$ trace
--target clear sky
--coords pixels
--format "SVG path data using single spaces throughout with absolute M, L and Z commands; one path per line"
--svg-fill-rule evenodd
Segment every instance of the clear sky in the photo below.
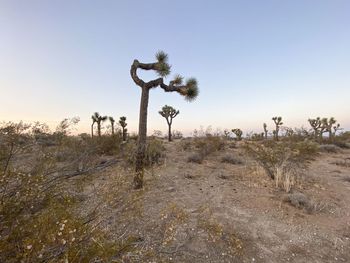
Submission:
M 157 112 L 165 103 L 181 110 L 172 127 L 187 133 L 201 126 L 211 125 L 215 128 L 241 128 L 246 132 L 250 130 L 261 130 L 263 121 L 272 126 L 271 116 L 281 115 L 286 125 L 293 127 L 307 126 L 308 117 L 335 117 L 346 129 L 350 129 L 350 2 L 346 0 L 278 0 L 204 1 L 178 0 L 88 1 L 68 0 L 34 1 L 0 0 L 0 120 L 44 121 L 52 125 L 66 117 L 81 116 L 79 131 L 89 132 L 91 114 L 96 111 L 117 119 L 124 114 L 128 119 L 130 131 L 137 131 L 140 94 L 140 89 L 132 81 L 129 72 L 132 61 L 136 58 L 144 62 L 153 62 L 155 53 L 160 49 L 168 53 L 173 74 L 179 73 L 186 77 L 196 77 L 199 83 L 200 95 L 196 101 L 189 103 L 176 93 L 165 93 L 160 89 L 152 90 L 150 96 L 148 131 L 166 130 L 166 122 Z M 149 79 L 156 75 L 142 74 Z

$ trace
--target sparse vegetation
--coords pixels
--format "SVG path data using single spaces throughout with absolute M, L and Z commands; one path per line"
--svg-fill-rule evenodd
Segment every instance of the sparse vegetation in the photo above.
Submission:
M 73 261 L 79 258 L 80 262 L 95 260 L 109 261 L 119 250 L 118 244 L 108 241 L 106 234 L 96 228 L 95 218 L 96 214 L 92 211 L 84 215 L 77 214 L 76 209 L 78 204 L 77 193 L 68 191 L 66 180 L 83 173 L 93 167 L 84 167 L 86 159 L 94 156 L 94 152 L 76 151 L 82 147 L 88 147 L 85 143 L 69 137 L 68 136 L 71 123 L 75 123 L 75 119 L 64 119 L 57 128 L 54 136 L 50 136 L 50 140 L 56 140 L 53 148 L 38 144 L 35 137 L 40 132 L 36 124 L 33 135 L 29 132 L 30 126 L 21 122 L 3 124 L 0 128 L 1 147 L 0 156 L 1 183 L 0 190 L 1 194 L 0 209 L 0 262 L 34 262 Z M 70 156 L 64 166 L 60 165 L 59 152 L 69 149 Z M 23 155 L 31 157 L 19 166 L 16 160 Z

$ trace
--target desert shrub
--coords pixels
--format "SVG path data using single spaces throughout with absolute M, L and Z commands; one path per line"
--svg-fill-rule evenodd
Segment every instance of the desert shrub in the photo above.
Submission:
M 215 136 L 208 134 L 204 137 L 198 137 L 194 139 L 194 146 L 198 152 L 204 156 L 206 156 L 217 151 L 223 150 L 225 146 L 225 141 L 219 136 Z
M 317 145 L 311 142 L 307 141 L 292 143 L 285 141 L 278 142 L 274 141 L 266 141 L 262 143 L 245 143 L 244 148 L 248 155 L 252 157 L 264 170 L 269 177 L 275 181 L 277 187 L 282 187 L 286 192 L 290 191 L 292 187 L 296 182 L 306 165 L 307 161 L 311 159 L 317 152 Z
M 217 135 L 212 135 L 208 133 L 205 136 L 201 137 L 195 137 L 193 141 L 193 147 L 196 151 L 190 155 L 188 159 L 188 162 L 202 163 L 205 157 L 217 151 L 223 150 L 225 147 L 225 139 L 221 137 L 223 136 Z M 188 144 L 184 144 L 187 149 L 192 149 L 192 143 L 189 142 Z
M 151 138 L 147 141 L 147 145 L 146 147 L 144 163 L 145 167 L 151 167 L 154 165 L 158 165 L 163 163 L 166 155 L 165 154 L 165 149 L 163 141 L 160 140 L 155 138 Z M 130 141 L 125 145 L 124 146 L 122 151 L 122 155 L 126 162 L 130 165 L 135 165 L 136 159 L 136 154 L 137 146 L 135 142 Z
M 1 195 L 0 202 L 0 262 L 92 262 L 109 261 L 121 248 L 114 243 L 109 242 L 105 234 L 97 229 L 93 219 L 97 215 L 93 213 L 83 216 L 78 214 L 76 207 L 78 201 L 73 193 L 64 190 L 65 176 L 61 176 L 63 172 L 67 172 L 69 167 L 58 165 L 56 157 L 51 150 L 34 143 L 36 139 L 27 133 L 29 125 L 9 123 L 0 127 L 0 147 L 1 151 L 0 164 L 0 191 Z M 24 166 L 15 166 L 15 160 L 24 153 L 30 156 L 30 161 Z M 24 144 L 22 138 L 27 138 Z
M 237 164 L 241 164 L 243 163 L 241 159 L 239 159 L 234 156 L 230 154 L 228 154 L 224 155 L 221 159 L 221 162 L 224 163 Z
M 293 206 L 300 209 L 303 209 L 310 213 L 312 212 L 314 207 L 313 203 L 307 196 L 302 193 L 298 192 L 294 192 L 296 193 L 291 193 L 287 195 L 284 199 L 285 202 L 288 202 Z
M 188 151 L 193 149 L 193 142 L 192 144 L 191 139 L 184 139 L 180 141 L 179 145 L 179 149 L 184 151 Z
M 188 158 L 188 162 L 191 162 L 201 164 L 203 162 L 204 158 L 204 156 L 202 154 L 198 153 L 192 153 Z
M 335 137 L 332 142 L 334 145 L 340 148 L 346 149 L 350 149 L 350 142 L 347 142 L 341 139 L 342 138 Z
M 320 151 L 330 153 L 339 153 L 341 150 L 341 148 L 333 144 L 324 144 L 319 146 Z
M 121 147 L 123 140 L 119 133 L 114 134 L 116 135 L 108 136 L 94 137 L 92 141 L 98 154 L 112 155 L 116 155 L 120 153 Z

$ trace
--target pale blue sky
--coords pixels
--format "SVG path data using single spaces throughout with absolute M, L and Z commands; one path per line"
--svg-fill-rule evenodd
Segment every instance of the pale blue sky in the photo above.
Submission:
M 127 116 L 130 130 L 137 131 L 140 90 L 132 81 L 129 74 L 130 65 L 135 58 L 145 62 L 153 62 L 156 51 L 163 50 L 168 53 L 173 73 L 179 73 L 187 77 L 195 76 L 199 81 L 200 95 L 194 103 L 188 103 L 177 94 L 164 93 L 161 89 L 151 91 L 148 130 L 166 130 L 166 122 L 157 112 L 165 104 L 172 105 L 181 111 L 174 121 L 174 127 L 187 133 L 203 125 L 231 129 L 240 126 L 244 131 L 261 129 L 263 121 L 272 126 L 271 116 L 281 115 L 288 126 L 308 126 L 307 119 L 315 116 L 327 117 L 334 116 L 346 129 L 350 128 L 350 1 L 335 0 L 245 1 L 183 1 L 150 0 L 118 1 L 73 1 L 69 0 L 51 1 L 34 1 L 0 0 L 0 104 L 0 120 L 41 120 L 53 125 L 65 117 L 81 116 L 80 131 L 89 132 L 90 116 L 95 111 L 117 118 L 123 115 Z M 142 74 L 151 79 L 151 74 Z

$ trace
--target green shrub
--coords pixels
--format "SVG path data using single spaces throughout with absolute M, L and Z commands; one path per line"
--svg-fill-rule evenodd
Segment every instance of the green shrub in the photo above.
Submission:
M 278 142 L 276 141 L 266 141 L 262 143 L 246 143 L 244 146 L 246 152 L 250 156 L 263 168 L 268 176 L 276 182 L 276 187 L 282 187 L 287 192 L 289 192 L 291 188 L 296 182 L 296 180 L 306 166 L 308 160 L 312 159 L 317 153 L 318 148 L 316 143 L 308 141 L 297 142 L 283 141 Z

